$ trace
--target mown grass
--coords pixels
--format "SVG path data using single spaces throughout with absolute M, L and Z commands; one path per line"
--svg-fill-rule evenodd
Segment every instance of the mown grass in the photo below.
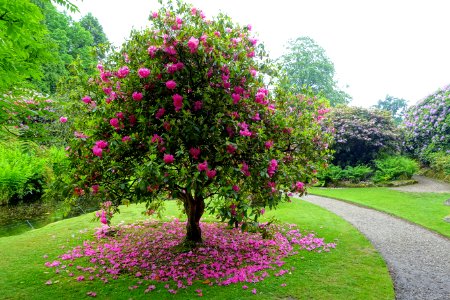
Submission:
M 294 200 L 293 203 L 284 204 L 276 211 L 266 212 L 267 217 L 275 216 L 282 222 L 295 223 L 302 229 L 315 231 L 319 237 L 324 237 L 327 242 L 337 242 L 337 248 L 328 253 L 301 252 L 297 255 L 287 259 L 288 265 L 296 269 L 282 277 L 271 276 L 262 282 L 248 285 L 249 289 L 243 291 L 242 284 L 227 286 L 211 286 L 198 282 L 185 290 L 179 290 L 176 295 L 169 294 L 163 287 L 164 284 L 157 284 L 157 289 L 149 294 L 143 292 L 147 285 L 131 290 L 127 288 L 136 284 L 137 279 L 125 275 L 106 284 L 100 281 L 77 282 L 75 277 L 62 276 L 54 274 L 54 269 L 49 269 L 44 266 L 45 261 L 52 260 L 69 248 L 81 244 L 83 240 L 92 237 L 93 228 L 98 227 L 98 222 L 93 223 L 91 214 L 57 222 L 21 235 L 0 238 L 0 282 L 2 299 L 87 299 L 86 292 L 95 291 L 98 299 L 190 299 L 197 298 L 196 289 L 202 289 L 204 299 L 394 299 L 393 286 L 384 261 L 369 242 L 354 228 L 344 220 L 321 208 L 300 200 Z M 144 206 L 131 206 L 122 209 L 122 213 L 113 219 L 114 223 L 122 221 L 128 223 L 144 218 L 140 213 Z M 179 216 L 179 212 L 174 202 L 168 202 L 165 216 Z M 49 278 L 53 281 L 53 285 L 44 285 Z M 250 293 L 253 288 L 257 289 L 257 295 Z M 213 221 L 212 216 L 206 216 L 205 220 Z M 46 260 L 42 255 L 49 255 Z M 286 287 L 280 286 L 284 282 Z
M 444 201 L 450 198 L 450 193 L 413 193 L 398 191 L 387 188 L 341 188 L 337 189 L 321 188 L 314 188 L 309 190 L 310 193 L 314 194 L 348 201 L 386 212 L 420 225 L 437 232 L 445 236 L 450 237 L 450 224 L 444 221 L 444 218 L 450 214 L 450 207 L 444 205 Z

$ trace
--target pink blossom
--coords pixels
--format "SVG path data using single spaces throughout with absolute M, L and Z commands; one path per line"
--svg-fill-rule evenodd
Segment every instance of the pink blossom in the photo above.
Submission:
M 97 194 L 99 191 L 100 186 L 98 185 L 93 185 L 91 186 L 92 192 L 93 194 Z
M 103 149 L 98 147 L 99 146 L 94 146 L 92 149 L 93 154 L 98 157 L 102 157 L 102 155 Z
M 250 72 L 251 76 L 256 77 L 258 73 L 255 69 L 251 69 Z
M 201 101 L 195 101 L 194 104 L 193 110 L 196 111 L 201 110 L 203 106 L 203 102 Z
M 152 18 L 157 18 L 158 16 L 158 12 L 152 12 Z
M 122 142 L 127 142 L 131 140 L 131 137 L 129 136 L 125 136 L 123 137 L 122 138 Z
M 268 168 L 267 166 L 267 170 L 269 177 L 273 177 L 273 176 L 277 170 L 278 166 L 278 164 L 277 160 L 273 159 L 269 162 Z
M 119 128 L 119 122 L 118 118 L 114 118 L 110 119 L 110 122 L 109 122 L 111 126 L 116 127 L 114 128 Z
M 104 216 L 103 216 L 100 218 L 100 222 L 103 224 L 107 225 L 108 223 L 108 221 L 106 217 Z
M 217 171 L 216 173 L 216 170 L 212 169 L 213 170 L 207 170 L 206 173 L 207 177 L 211 179 L 213 179 L 216 175 Z
M 176 94 L 172 96 L 173 100 L 173 103 L 176 111 L 179 111 L 183 106 L 183 97 L 178 94 Z
M 232 188 L 235 192 L 239 192 L 240 191 L 240 187 L 236 185 L 233 185 Z
M 248 23 L 247 28 L 250 32 L 252 30 L 252 26 L 253 25 L 249 24 Z
M 190 50 L 191 53 L 193 53 L 197 52 L 197 49 L 199 44 L 199 40 L 197 38 L 191 37 L 188 42 L 188 46 Z
M 150 74 L 150 70 L 146 68 L 140 68 L 138 71 L 138 76 L 141 78 L 147 78 Z
M 260 213 L 262 216 L 265 212 L 265 209 L 263 208 L 260 209 Z
M 220 32 L 216 31 L 213 33 L 218 37 L 222 36 L 221 35 Z
M 77 281 L 84 281 L 85 277 L 81 275 L 82 276 L 78 276 L 77 278 Z
M 96 297 L 97 295 L 95 292 L 91 291 L 90 291 L 86 293 L 86 295 L 92 297 Z
M 251 173 L 249 171 L 249 167 L 246 162 L 243 162 L 242 164 L 241 171 L 246 177 L 247 175 L 247 177 L 251 175 Z
M 175 81 L 171 80 L 170 80 L 166 82 L 166 87 L 171 90 L 175 89 L 177 85 Z
M 226 148 L 227 148 L 227 153 L 233 154 L 236 150 L 236 149 L 233 145 L 229 144 L 228 144 Z
M 304 183 L 299 181 L 298 181 L 293 185 L 293 189 L 294 188 L 296 192 L 300 192 L 304 191 Z
M 248 290 L 248 286 L 244 285 L 243 284 L 242 289 L 246 290 L 247 288 Z
M 163 159 L 166 164 L 172 164 L 174 161 L 174 156 L 170 154 L 164 154 L 164 158 Z
M 162 108 L 158 109 L 158 110 L 155 115 L 155 118 L 158 119 L 162 118 L 165 113 L 165 108 Z
M 177 53 L 174 47 L 172 46 L 168 46 L 170 47 L 166 47 L 164 50 L 167 54 L 172 55 L 176 55 Z
M 208 169 L 208 164 L 206 160 L 202 163 L 199 163 L 197 167 L 199 172 L 203 171 L 207 171 Z
M 240 102 L 241 96 L 239 94 L 233 93 L 231 96 L 233 100 L 233 104 L 238 104 L 239 100 Z
M 161 138 L 158 134 L 154 134 L 151 140 L 152 143 L 163 143 L 163 141 L 162 136 Z
M 275 143 L 271 140 L 267 141 L 265 143 L 265 148 L 268 149 L 272 148 L 274 144 Z
M 189 152 L 191 156 L 195 159 L 198 159 L 199 154 L 200 156 L 201 150 L 198 148 L 190 148 Z
M 252 294 L 257 294 L 257 291 L 255 287 L 253 290 L 252 288 Z
M 252 118 L 253 121 L 260 121 L 261 119 L 259 113 L 257 112 Z
M 124 78 L 128 75 L 130 71 L 128 67 L 126 66 L 125 66 L 121 68 L 117 71 L 117 77 L 120 78 Z
M 60 119 L 59 119 L 61 123 L 66 123 L 68 119 L 67 117 L 60 117 Z
M 247 57 L 251 58 L 255 56 L 255 52 L 253 51 L 251 51 L 247 53 Z
M 140 92 L 133 92 L 132 97 L 135 101 L 139 101 L 143 99 L 143 94 Z
M 91 97 L 87 96 L 86 96 L 82 98 L 82 101 L 87 104 L 91 103 L 92 101 Z
M 153 46 L 150 46 L 147 50 L 148 53 L 151 58 L 155 58 L 154 57 L 157 51 L 157 47 Z
M 100 141 L 96 141 L 95 145 L 100 148 L 102 149 L 106 149 L 104 148 L 108 147 L 108 142 L 107 142 L 103 140 L 98 140 Z

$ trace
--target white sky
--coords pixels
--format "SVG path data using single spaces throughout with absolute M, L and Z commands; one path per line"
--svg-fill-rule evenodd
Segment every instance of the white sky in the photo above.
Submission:
M 186 0 L 206 13 L 207 18 L 214 16 L 220 11 L 227 13 L 238 23 L 252 25 L 253 29 L 272 57 L 276 58 L 284 53 L 284 47 L 287 41 L 302 36 L 309 36 L 325 49 L 328 56 L 335 65 L 336 77 L 341 87 L 353 97 L 352 105 L 369 107 L 388 95 L 408 100 L 412 104 L 450 83 L 450 0 L 444 0 L 296 0 L 224 0 Z M 132 28 L 144 28 L 148 22 L 148 15 L 159 7 L 157 0 L 86 0 L 82 2 L 74 0 L 83 15 L 90 12 L 99 19 L 108 38 L 116 45 L 120 45 L 128 36 Z

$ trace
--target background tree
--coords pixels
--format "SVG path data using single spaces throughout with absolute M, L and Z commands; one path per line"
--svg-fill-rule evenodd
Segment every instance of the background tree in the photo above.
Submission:
M 329 100 L 331 105 L 335 106 L 339 104 L 347 104 L 351 101 L 351 97 L 346 93 L 337 87 L 337 82 L 334 78 L 335 72 L 334 66 L 330 59 L 326 56 L 325 50 L 321 47 L 312 39 L 308 37 L 301 37 L 289 41 L 287 47 L 287 53 L 282 56 L 279 60 L 288 77 L 288 83 L 298 92 L 305 86 L 312 89 L 316 93 L 320 92 Z
M 395 125 L 392 118 L 388 112 L 374 109 L 368 109 L 357 107 L 339 107 L 333 108 L 330 115 L 335 131 L 335 142 L 332 148 L 335 150 L 333 163 L 342 167 L 349 166 L 355 166 L 359 164 L 370 164 L 375 159 L 384 154 L 392 154 L 400 150 L 399 131 Z
M 402 123 L 403 117 L 405 112 L 407 108 L 407 102 L 405 99 L 393 97 L 394 96 L 387 95 L 384 100 L 379 99 L 377 103 L 374 107 L 381 110 L 389 111 L 392 115 L 396 124 L 398 125 Z
M 104 45 L 109 43 L 108 39 L 106 35 L 103 30 L 103 28 L 96 17 L 95 17 L 90 13 L 87 14 L 80 19 L 79 24 L 92 35 L 93 39 L 93 44 L 91 45 L 95 48 L 99 48 L 99 46 Z M 101 59 L 105 58 L 105 57 L 104 53 L 99 53 L 97 58 Z
M 186 240 L 190 242 L 202 241 L 199 221 L 206 209 L 233 225 L 246 227 L 256 221 L 265 207 L 275 208 L 280 201 L 287 200 L 289 191 L 303 193 L 306 183 L 313 180 L 316 170 L 327 162 L 329 137 L 323 130 L 326 100 L 314 98 L 310 95 L 293 96 L 276 87 L 275 81 L 271 81 L 274 89 L 271 93 L 265 85 L 270 63 L 252 37 L 249 28 L 234 24 L 228 16 L 221 15 L 208 22 L 201 11 L 179 2 L 175 5 L 170 2 L 151 18 L 151 29 L 132 33 L 130 40 L 103 65 L 99 65 L 100 77 L 90 82 L 88 90 L 78 96 L 79 104 L 87 114 L 75 124 L 78 138 L 73 141 L 70 152 L 76 181 L 72 191 L 77 199 L 94 198 L 113 201 L 104 204 L 100 220 L 105 224 L 119 204 L 126 202 L 146 202 L 149 214 L 160 208 L 164 200 L 175 198 L 181 201 L 188 218 Z

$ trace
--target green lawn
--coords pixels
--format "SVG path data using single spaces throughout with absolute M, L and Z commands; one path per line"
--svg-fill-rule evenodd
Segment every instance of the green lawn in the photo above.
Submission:
M 313 194 L 335 198 L 355 203 L 386 212 L 433 230 L 445 236 L 450 237 L 450 224 L 442 219 L 450 214 L 450 207 L 443 204 L 445 200 L 450 198 L 450 193 L 412 193 L 393 190 L 386 188 L 341 188 L 337 189 L 323 188 L 313 188 L 308 191 Z
M 296 223 L 303 229 L 314 230 L 319 237 L 324 237 L 329 242 L 337 241 L 337 248 L 328 253 L 301 252 L 296 256 L 288 258 L 288 265 L 295 267 L 294 271 L 282 277 L 271 276 L 264 281 L 256 284 L 248 284 L 249 290 L 242 290 L 242 284 L 232 285 L 227 287 L 217 286 L 212 287 L 198 282 L 186 290 L 180 290 L 177 295 L 171 295 L 159 284 L 158 289 L 148 294 L 142 293 L 146 286 L 131 291 L 127 288 L 136 283 L 136 279 L 124 276 L 107 284 L 97 281 L 78 282 L 72 277 L 55 275 L 53 269 L 44 268 L 45 261 L 52 259 L 69 248 L 79 244 L 85 239 L 91 237 L 92 229 L 98 226 L 98 222 L 93 223 L 91 214 L 57 222 L 21 235 L 0 238 L 0 282 L 2 299 L 87 299 L 87 291 L 96 291 L 98 299 L 142 299 L 146 298 L 165 299 L 188 299 L 197 298 L 195 289 L 203 289 L 204 299 L 394 299 L 393 285 L 384 261 L 367 240 L 354 228 L 345 221 L 324 209 L 299 200 L 294 200 L 293 203 L 284 204 L 275 212 L 267 212 L 267 217 L 275 215 L 283 222 Z M 114 218 L 114 223 L 121 221 L 130 222 L 144 217 L 140 214 L 144 206 L 131 206 L 122 209 L 122 213 Z M 166 216 L 179 216 L 174 202 L 168 202 Z M 49 285 L 43 284 L 50 279 L 56 283 Z M 257 296 L 250 293 L 253 288 L 257 289 Z M 79 232 L 87 228 L 87 233 Z M 49 259 L 42 258 L 46 253 Z M 280 287 L 283 282 L 287 287 Z M 212 220 L 208 215 L 205 219 Z

